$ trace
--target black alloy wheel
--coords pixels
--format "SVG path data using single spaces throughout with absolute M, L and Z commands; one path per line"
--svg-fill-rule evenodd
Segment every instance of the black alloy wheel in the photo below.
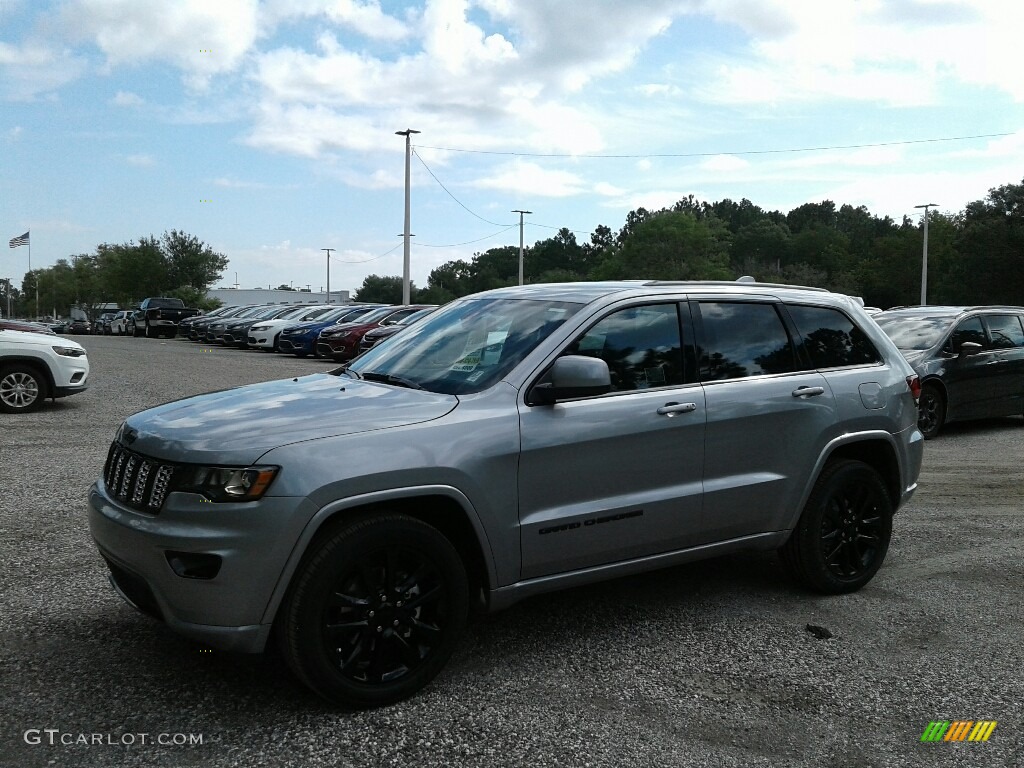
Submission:
M 319 540 L 301 566 L 278 617 L 277 631 L 283 654 L 293 671 L 307 686 L 334 703 L 355 708 L 379 706 L 408 697 L 428 684 L 448 660 L 467 621 L 468 591 L 465 567 L 453 546 L 437 529 L 406 515 L 385 513 L 364 517 L 345 523 Z
M 856 591 L 869 582 L 881 566 L 889 546 L 892 528 L 892 502 L 877 472 L 867 464 L 853 460 L 840 460 L 827 465 L 814 487 L 795 530 L 780 552 L 787 567 L 806 586 L 821 593 L 834 594 Z
M 922 389 L 919 399 L 919 411 L 918 426 L 925 439 L 931 439 L 937 436 L 945 422 L 946 411 L 945 400 L 941 392 L 935 385 L 926 384 Z

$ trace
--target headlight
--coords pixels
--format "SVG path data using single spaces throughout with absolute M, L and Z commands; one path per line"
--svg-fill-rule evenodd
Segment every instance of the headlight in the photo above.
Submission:
M 87 353 L 85 349 L 77 347 L 72 347 L 52 346 L 53 351 L 59 355 L 71 357 L 78 357 L 83 356 Z
M 268 330 L 272 327 L 268 325 L 257 325 L 250 327 L 250 331 L 256 332 Z
M 258 466 L 254 467 L 191 467 L 175 483 L 174 491 L 200 493 L 215 502 L 240 502 L 257 500 L 263 496 L 279 470 L 277 466 Z

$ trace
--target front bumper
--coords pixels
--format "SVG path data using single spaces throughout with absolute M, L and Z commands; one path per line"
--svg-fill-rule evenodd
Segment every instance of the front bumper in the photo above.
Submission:
M 214 504 L 195 494 L 172 493 L 157 516 L 136 512 L 109 498 L 101 479 L 90 488 L 88 505 L 89 528 L 100 552 L 108 564 L 112 584 L 130 604 L 167 624 L 174 631 L 216 648 L 251 653 L 261 653 L 269 636 L 273 617 L 268 615 L 268 606 L 302 526 L 311 514 L 303 514 L 304 499 L 289 497 L 269 497 L 243 504 Z M 171 565 L 176 556 L 206 555 L 220 558 L 213 577 L 180 576 Z
M 282 336 L 279 341 L 279 351 L 295 354 L 315 354 L 315 337 L 286 337 Z

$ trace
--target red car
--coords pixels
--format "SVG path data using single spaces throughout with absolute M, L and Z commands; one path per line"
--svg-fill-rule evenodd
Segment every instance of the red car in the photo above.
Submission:
M 0 329 L 38 333 L 49 335 L 56 335 L 50 328 L 42 324 L 22 321 L 12 320 L 0 319 Z
M 337 361 L 347 361 L 357 356 L 360 352 L 360 342 L 366 333 L 379 327 L 397 324 L 406 317 L 423 309 L 429 308 L 435 305 L 404 305 L 406 306 L 384 308 L 390 311 L 379 311 L 368 313 L 365 319 L 337 326 L 330 326 L 322 330 L 317 340 L 316 349 L 321 356 L 330 357 Z

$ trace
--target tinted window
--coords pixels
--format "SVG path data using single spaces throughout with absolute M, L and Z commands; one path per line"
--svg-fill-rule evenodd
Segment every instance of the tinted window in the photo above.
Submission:
M 897 346 L 900 350 L 926 350 L 937 344 L 950 327 L 953 318 L 946 316 L 922 317 L 899 315 L 890 315 L 883 313 L 874 317 L 875 321 Z
M 774 306 L 770 304 L 730 302 L 699 302 L 705 344 L 699 351 L 702 382 L 795 371 L 794 349 L 784 326 Z
M 1015 315 L 991 315 L 986 318 L 992 340 L 992 347 L 1002 349 L 1020 347 L 1024 346 L 1024 334 L 1019 317 Z
M 876 363 L 882 359 L 872 343 L 860 328 L 842 312 L 829 308 L 793 305 L 788 308 L 802 338 L 804 346 L 815 368 L 828 368 Z
M 987 348 L 987 340 L 980 317 L 975 317 L 963 321 L 957 325 L 952 334 L 950 342 L 953 353 L 959 353 L 961 344 L 965 342 L 974 342 L 980 344 L 983 348 Z
M 605 317 L 574 341 L 566 353 L 600 357 L 609 365 L 612 391 L 626 391 L 683 384 L 683 374 L 680 330 L 677 306 L 673 304 L 659 304 L 625 308 Z

